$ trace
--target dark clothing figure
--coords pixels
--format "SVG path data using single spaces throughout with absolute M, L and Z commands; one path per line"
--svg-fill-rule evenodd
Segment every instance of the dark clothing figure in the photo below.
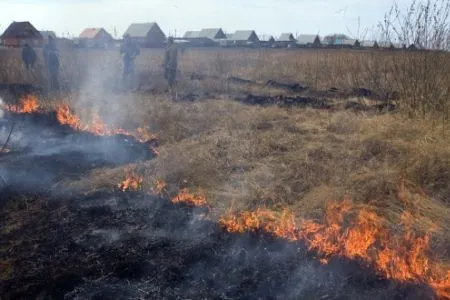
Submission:
M 124 42 L 121 47 L 120 52 L 123 58 L 123 62 L 124 66 L 123 75 L 124 78 L 130 75 L 134 74 L 134 61 L 136 57 L 140 54 L 140 50 L 137 44 L 128 37 L 130 36 L 125 36 L 124 41 Z
M 29 44 L 25 44 L 22 50 L 22 59 L 25 65 L 27 70 L 34 67 L 36 60 L 37 56 L 35 51 L 34 50 Z
M 43 53 L 45 63 L 48 71 L 49 77 L 49 90 L 59 90 L 59 78 L 58 80 L 60 63 L 59 62 L 59 54 L 55 42 L 53 38 L 49 37 L 49 43 L 44 46 Z
M 169 38 L 168 45 L 166 49 L 165 54 L 164 64 L 165 72 L 164 76 L 167 81 L 168 81 L 169 85 L 170 89 L 171 88 L 176 84 L 177 62 L 178 54 L 178 50 L 176 46 L 175 46 L 173 42 L 173 38 Z

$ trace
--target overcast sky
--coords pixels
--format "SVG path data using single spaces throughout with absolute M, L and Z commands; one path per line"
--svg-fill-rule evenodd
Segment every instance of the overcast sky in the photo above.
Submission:
M 384 13 L 389 10 L 394 0 L 254 0 L 69 0 L 0 0 L 0 31 L 3 32 L 12 21 L 21 21 L 28 20 L 40 30 L 53 30 L 59 35 L 66 35 L 77 36 L 85 27 L 103 27 L 113 35 L 115 28 L 118 35 L 122 35 L 131 22 L 149 22 L 156 21 L 166 34 L 174 34 L 176 29 L 177 36 L 183 35 L 185 31 L 211 27 L 222 27 L 227 33 L 239 29 L 255 29 L 258 34 L 272 34 L 276 36 L 283 32 L 302 33 L 319 33 L 323 35 L 331 33 L 344 33 L 356 38 L 358 34 L 358 18 L 362 29 L 368 29 L 367 37 L 371 38 L 375 31 L 377 25 L 383 18 Z M 396 0 L 400 5 L 405 6 L 412 0 Z

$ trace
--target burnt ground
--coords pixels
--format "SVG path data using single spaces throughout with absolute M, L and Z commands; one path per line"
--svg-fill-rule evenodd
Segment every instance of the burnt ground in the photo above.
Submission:
M 136 141 L 133 137 L 120 135 L 110 136 L 97 136 L 83 132 L 77 132 L 66 126 L 60 126 L 54 114 L 9 114 L 0 120 L 0 142 L 6 140 L 12 126 L 14 126 L 10 141 L 7 145 L 9 152 L 0 154 L 0 188 L 7 188 L 16 192 L 44 192 L 52 189 L 54 184 L 64 180 L 79 178 L 95 168 L 112 167 L 153 158 L 148 145 Z
M 4 181 L 0 201 L 3 205 L 0 209 L 0 299 L 433 299 L 433 293 L 425 286 L 400 283 L 379 278 L 369 269 L 355 262 L 338 259 L 325 266 L 318 263 L 313 254 L 307 252 L 301 243 L 290 243 L 257 233 L 238 235 L 225 232 L 206 217 L 204 209 L 171 204 L 169 200 L 139 193 L 123 193 L 115 190 L 64 194 L 54 188 L 56 183 L 82 174 L 100 166 L 114 166 L 152 157 L 140 144 L 125 137 L 98 137 L 73 131 L 55 124 L 49 116 L 28 116 L 17 122 L 17 132 L 10 145 L 12 151 L 7 154 L 0 154 L 0 170 Z M 3 119 L 5 129 L 14 118 Z

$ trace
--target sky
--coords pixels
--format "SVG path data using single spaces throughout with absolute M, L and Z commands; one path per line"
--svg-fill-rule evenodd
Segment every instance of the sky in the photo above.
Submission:
M 114 35 L 121 36 L 132 22 L 157 22 L 167 35 L 182 36 L 186 30 L 198 30 L 202 28 L 221 27 L 229 34 L 237 30 L 254 29 L 260 35 L 270 34 L 276 37 L 285 32 L 296 34 L 320 34 L 343 33 L 355 38 L 375 38 L 377 25 L 392 5 L 394 0 L 231 0 L 77 0 L 0 0 L 0 29 L 2 33 L 12 21 L 29 21 L 39 30 L 54 30 L 58 36 L 78 36 L 85 27 L 102 27 Z M 400 6 L 405 6 L 412 0 L 397 0 Z

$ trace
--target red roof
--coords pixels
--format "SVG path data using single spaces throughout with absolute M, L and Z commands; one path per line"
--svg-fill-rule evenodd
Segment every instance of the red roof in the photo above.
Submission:
M 103 30 L 105 29 L 101 28 L 86 28 L 79 36 L 79 38 L 90 39 L 94 39 L 97 35 L 99 33 Z

